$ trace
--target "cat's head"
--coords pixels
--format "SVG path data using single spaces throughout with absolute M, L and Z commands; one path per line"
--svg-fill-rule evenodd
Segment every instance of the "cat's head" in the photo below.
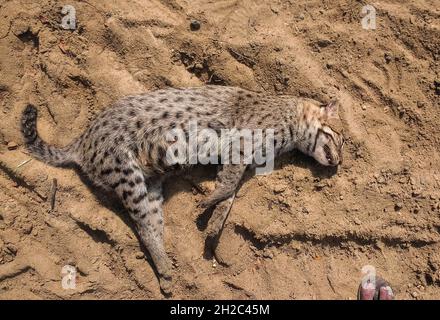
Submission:
M 323 105 L 308 101 L 304 103 L 302 121 L 305 123 L 299 127 L 303 127 L 303 138 L 300 144 L 300 150 L 316 159 L 321 164 L 327 166 L 336 166 L 342 163 L 343 157 L 343 149 L 345 142 L 343 135 L 334 129 L 329 124 L 329 119 L 338 118 L 338 107 L 339 103 L 335 100 Z

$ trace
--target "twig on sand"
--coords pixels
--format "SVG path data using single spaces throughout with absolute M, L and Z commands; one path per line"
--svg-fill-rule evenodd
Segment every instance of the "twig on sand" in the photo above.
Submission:
M 23 187 L 27 189 L 37 195 L 41 200 L 46 201 L 47 199 L 48 198 L 41 194 L 36 190 L 36 187 L 25 181 L 25 179 L 12 169 L 6 164 L 2 161 L 0 159 L 0 170 L 2 170 L 6 175 L 6 176 L 18 185 Z
M 327 277 L 328 283 L 333 292 L 336 293 L 336 291 L 334 287 L 331 279 L 329 275 L 327 275 Z
M 52 181 L 52 186 L 50 195 L 50 199 L 51 211 L 53 211 L 55 206 L 55 200 L 57 188 L 57 180 L 55 177 Z
M 17 169 L 23 166 L 33 160 L 31 159 L 27 159 L 29 160 L 26 160 L 19 164 L 16 168 Z

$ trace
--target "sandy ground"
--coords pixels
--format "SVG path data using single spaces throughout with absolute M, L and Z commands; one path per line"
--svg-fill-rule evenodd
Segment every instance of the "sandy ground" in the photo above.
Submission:
M 204 196 L 185 179 L 174 179 L 166 184 L 165 223 L 167 251 L 175 264 L 174 298 L 271 299 L 354 299 L 363 266 L 371 265 L 392 284 L 398 299 L 440 299 L 440 133 L 440 11 L 437 0 L 379 1 L 369 3 L 377 9 L 377 30 L 364 30 L 361 25 L 361 11 L 364 1 L 247 1 L 158 0 L 144 1 L 31 1 L 1 0 L 0 8 L 0 299 L 162 299 L 158 282 L 122 208 L 106 195 L 97 195 L 71 170 L 48 167 L 24 154 L 19 129 L 19 117 L 26 103 L 32 102 L 40 109 L 39 130 L 45 140 L 63 146 L 80 134 L 95 115 L 113 101 L 123 96 L 169 86 L 182 87 L 207 84 L 232 85 L 271 93 L 300 95 L 325 100 L 336 97 L 342 102 L 340 124 L 348 140 L 343 163 L 336 174 L 295 151 L 279 160 L 272 175 L 247 178 L 237 196 L 218 246 L 218 261 L 207 258 L 204 249 L 205 234 L 196 204 Z M 61 6 L 69 3 L 76 8 L 77 28 L 74 32 L 60 28 Z M 76 289 L 62 289 L 62 267 L 69 264 L 77 268 Z M 212 190 L 214 170 L 206 169 L 193 175 L 202 190 Z M 55 209 L 50 211 L 50 194 L 54 177 L 58 182 Z M 190 30 L 191 20 L 200 21 L 200 30 Z

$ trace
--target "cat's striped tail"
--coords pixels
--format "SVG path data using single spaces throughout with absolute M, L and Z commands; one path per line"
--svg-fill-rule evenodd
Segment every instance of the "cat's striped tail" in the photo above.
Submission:
M 75 144 L 71 144 L 63 148 L 59 148 L 48 144 L 39 137 L 36 124 L 37 118 L 37 110 L 32 104 L 27 105 L 22 114 L 21 123 L 21 129 L 24 139 L 26 148 L 32 156 L 48 164 L 55 166 L 68 166 L 77 163 L 76 159 Z

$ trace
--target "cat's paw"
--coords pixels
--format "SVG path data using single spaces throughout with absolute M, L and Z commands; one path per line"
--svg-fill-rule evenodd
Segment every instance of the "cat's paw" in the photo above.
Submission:
M 162 276 L 159 278 L 159 282 L 162 293 L 167 297 L 172 296 L 173 281 L 171 276 Z

